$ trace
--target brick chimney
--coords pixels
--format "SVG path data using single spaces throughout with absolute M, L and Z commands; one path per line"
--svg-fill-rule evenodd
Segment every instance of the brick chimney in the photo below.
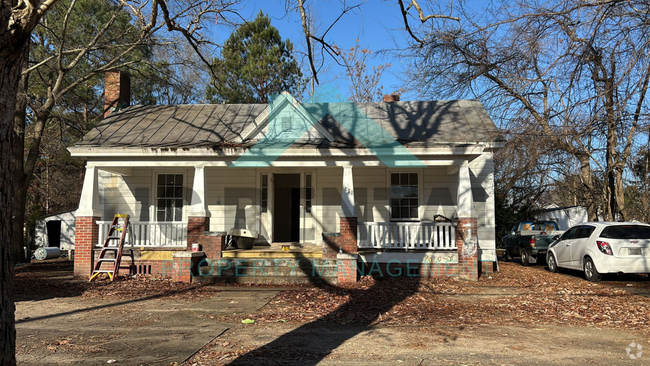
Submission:
M 110 71 L 105 73 L 105 87 L 104 118 L 108 117 L 111 112 L 128 107 L 130 104 L 131 95 L 130 90 L 130 77 L 125 72 L 117 71 Z
M 396 102 L 400 101 L 400 95 L 398 94 L 388 94 L 383 96 L 383 102 Z

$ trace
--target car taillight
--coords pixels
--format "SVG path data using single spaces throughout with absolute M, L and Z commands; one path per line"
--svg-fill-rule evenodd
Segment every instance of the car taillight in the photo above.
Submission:
M 598 247 L 601 252 L 607 255 L 613 255 L 613 253 L 609 243 L 602 241 L 598 241 L 596 242 Z
M 536 238 L 533 236 L 532 236 L 529 241 L 529 245 L 534 248 L 535 246 L 536 248 Z

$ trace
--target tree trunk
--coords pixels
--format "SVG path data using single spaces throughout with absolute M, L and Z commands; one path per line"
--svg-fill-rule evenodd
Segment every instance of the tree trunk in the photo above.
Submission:
M 26 41 L 22 44 L 8 44 L 4 38 L 3 30 L 0 26 L 0 343 L 0 365 L 12 365 L 16 364 L 15 353 L 15 343 L 16 339 L 15 324 L 15 309 L 13 299 L 13 286 L 14 268 L 11 251 L 11 245 L 13 241 L 13 227 L 12 222 L 14 213 L 13 206 L 14 185 L 12 159 L 14 132 L 14 120 L 16 100 L 16 93 L 24 62 L 27 56 Z M 0 9 L 0 24 L 9 17 L 3 13 L 7 10 L 3 5 Z
M 581 154 L 577 156 L 580 162 L 581 167 L 580 172 L 582 184 L 585 190 L 588 192 L 586 204 L 588 213 L 588 221 L 597 221 L 597 208 L 596 203 L 594 199 L 594 190 L 592 178 L 592 174 L 590 164 L 590 160 L 589 155 L 585 154 Z
M 25 137 L 26 117 L 27 99 L 26 92 L 28 80 L 28 75 L 22 75 L 18 85 L 16 105 L 15 110 L 14 127 L 15 135 L 13 145 L 13 167 L 14 181 L 16 189 L 13 196 L 14 200 L 13 232 L 12 251 L 12 257 L 15 263 L 26 262 L 29 258 L 25 257 L 25 252 L 23 248 L 25 245 L 24 235 L 25 209 L 26 198 L 28 187 L 24 171 L 24 155 Z

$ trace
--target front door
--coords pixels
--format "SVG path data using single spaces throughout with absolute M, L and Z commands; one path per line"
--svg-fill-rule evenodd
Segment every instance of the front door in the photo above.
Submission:
M 274 174 L 274 191 L 273 234 L 274 242 L 300 242 L 300 197 L 301 199 L 300 190 L 301 182 L 299 173 L 293 173 L 289 174 Z

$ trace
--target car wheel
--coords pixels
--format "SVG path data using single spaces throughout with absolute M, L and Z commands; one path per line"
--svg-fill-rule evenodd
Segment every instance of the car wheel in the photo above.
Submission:
M 529 256 L 527 252 L 524 248 L 520 248 L 521 259 L 521 263 L 523 266 L 527 266 L 530 264 L 529 260 Z
M 553 254 L 549 254 L 548 259 L 547 266 L 549 271 L 553 273 L 557 273 L 558 272 L 558 268 L 556 260 Z
M 583 269 L 584 269 L 585 278 L 589 281 L 593 282 L 597 282 L 601 280 L 602 276 L 597 270 L 591 258 L 587 257 L 586 257 L 584 261 Z

